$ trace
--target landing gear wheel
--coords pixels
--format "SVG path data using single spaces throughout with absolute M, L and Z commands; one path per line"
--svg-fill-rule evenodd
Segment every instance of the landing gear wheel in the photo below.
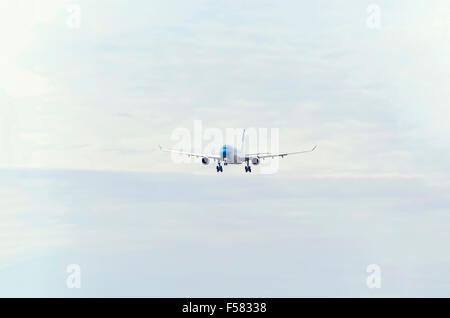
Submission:
M 248 170 L 248 172 L 251 173 L 251 167 L 249 165 Z
M 219 166 L 216 166 L 216 171 L 219 172 Z
M 220 166 L 219 167 L 220 172 L 223 172 L 223 168 L 224 167 Z
M 250 167 L 246 166 L 245 167 L 245 172 L 247 173 L 248 172 L 248 168 Z

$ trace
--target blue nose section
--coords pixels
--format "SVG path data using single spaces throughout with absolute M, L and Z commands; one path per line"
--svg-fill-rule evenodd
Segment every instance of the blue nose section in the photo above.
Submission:
M 225 144 L 222 148 L 222 156 L 225 160 L 226 156 L 226 146 Z

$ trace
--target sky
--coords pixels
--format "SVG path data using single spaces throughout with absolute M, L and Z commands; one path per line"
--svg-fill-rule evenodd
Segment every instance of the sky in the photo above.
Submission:
M 30 0 L 0 3 L 0 219 L 0 296 L 57 297 L 380 297 L 448 296 L 450 292 L 448 244 L 450 172 L 449 111 L 450 89 L 450 4 L 446 1 L 287 1 L 87 1 Z M 169 154 L 158 151 L 158 144 L 173 146 L 172 132 L 180 128 L 191 130 L 198 119 L 205 128 L 278 128 L 280 151 L 304 150 L 319 145 L 314 153 L 283 158 L 276 174 L 265 175 L 256 167 L 247 175 L 242 166 L 228 167 L 218 176 L 213 165 L 203 166 L 199 161 L 174 165 Z M 367 265 L 376 263 L 381 268 L 382 288 L 367 288 Z M 82 288 L 67 288 L 67 264 L 80 264 Z M 370 27 L 371 6 L 378 8 L 379 27 Z

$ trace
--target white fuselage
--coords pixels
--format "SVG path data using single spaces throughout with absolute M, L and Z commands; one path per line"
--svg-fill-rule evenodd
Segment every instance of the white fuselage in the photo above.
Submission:
M 220 160 L 226 164 L 240 164 L 244 162 L 245 160 L 242 153 L 237 149 L 231 146 L 227 145 L 223 145 L 220 149 L 219 154 L 221 158 L 222 159 Z

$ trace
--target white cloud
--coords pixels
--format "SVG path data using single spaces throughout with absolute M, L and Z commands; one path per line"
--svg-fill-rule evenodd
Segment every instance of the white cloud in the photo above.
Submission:
M 34 41 L 40 41 L 37 37 L 37 28 L 44 23 L 48 23 L 54 19 L 56 15 L 63 7 L 63 2 L 55 0 L 46 0 L 42 1 L 34 0 L 20 0 L 18 1 L 5 1 L 0 3 L 0 37 L 2 41 L 0 46 L 1 50 L 0 57 L 0 89 L 4 90 L 8 96 L 13 98 L 45 95 L 51 92 L 51 86 L 48 79 L 38 74 L 32 70 L 25 69 L 20 60 L 21 54 L 28 50 L 32 50 Z
M 72 32 L 51 22 L 59 8 L 46 1 L 45 18 L 22 27 L 18 25 L 18 37 L 9 36 L 13 44 L 7 55 L 17 62 L 22 52 L 45 47 L 46 52 L 39 61 L 27 56 L 27 64 L 38 66 L 27 70 L 13 64 L 0 81 L 14 102 L 15 124 L 10 127 L 9 161 L 2 160 L 3 166 L 29 167 L 151 171 L 185 171 L 214 174 L 213 167 L 173 165 L 168 155 L 153 151 L 159 143 L 171 146 L 170 134 L 177 127 L 192 127 L 193 120 L 201 118 L 208 127 L 280 127 L 283 150 L 300 149 L 319 144 L 317 153 L 284 159 L 281 163 L 281 175 L 328 177 L 400 176 L 405 178 L 432 175 L 425 167 L 421 152 L 447 144 L 446 102 L 449 98 L 445 73 L 450 66 L 444 58 L 449 43 L 436 40 L 448 26 L 440 16 L 445 2 L 427 5 L 425 18 L 420 14 L 422 6 L 406 6 L 380 3 L 384 27 L 376 34 L 365 27 L 366 8 L 349 4 L 345 7 L 332 4 L 320 9 L 314 5 L 296 4 L 296 10 L 290 10 L 288 5 L 273 7 L 266 3 L 228 4 L 218 12 L 218 7 L 199 1 L 198 6 L 178 7 L 171 18 L 168 4 L 149 5 L 142 1 L 133 5 L 119 1 L 93 3 L 81 2 L 83 21 L 79 31 Z M 36 27 L 37 23 L 49 23 L 46 33 Z M 434 175 L 449 173 L 441 166 L 435 168 Z M 10 27 L 16 22 L 11 18 L 1 22 Z M 234 167 L 235 174 L 241 174 L 243 169 Z M 295 18 L 300 11 L 302 19 Z

